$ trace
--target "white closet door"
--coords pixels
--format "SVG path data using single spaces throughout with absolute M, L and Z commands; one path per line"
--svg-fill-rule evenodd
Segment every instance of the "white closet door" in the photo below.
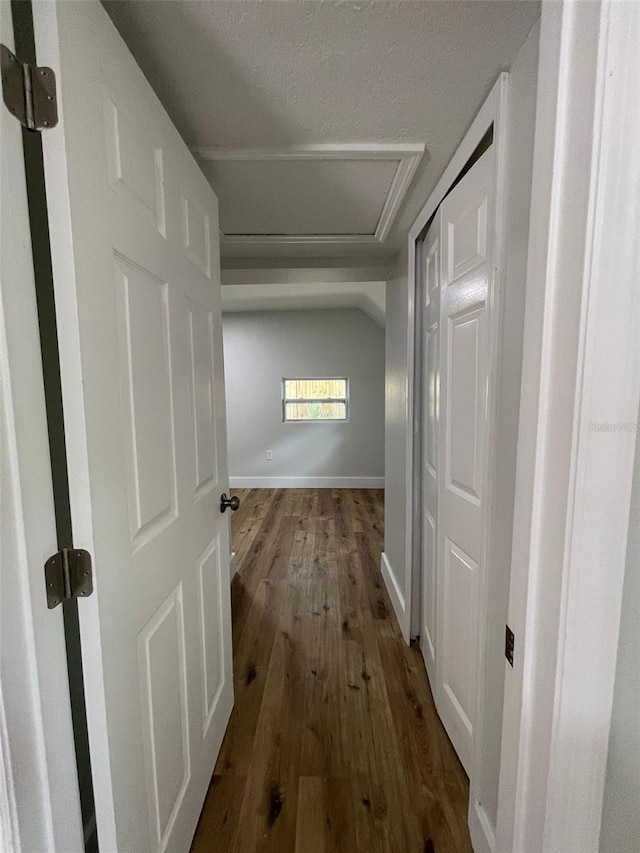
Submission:
M 441 213 L 439 209 L 423 242 L 421 255 L 422 271 L 423 316 L 422 339 L 422 469 L 421 568 L 422 574 L 421 631 L 420 640 L 422 652 L 432 688 L 436 682 L 437 612 L 438 494 L 438 478 L 439 382 L 440 277 Z
M 440 417 L 438 457 L 438 552 L 436 702 L 438 711 L 466 771 L 470 774 L 473 752 L 476 692 L 477 644 L 480 579 L 482 573 L 483 503 L 485 495 L 484 457 L 486 452 L 487 360 L 487 304 L 491 271 L 491 246 L 493 151 L 490 147 L 441 204 L 442 251 L 440 293 Z
M 52 66 L 58 75 L 60 125 L 43 135 L 57 304 L 74 544 L 92 552 L 95 571 L 95 595 L 79 602 L 88 720 L 100 849 L 123 853 L 188 850 L 232 706 L 228 515 L 220 515 L 219 498 L 228 488 L 219 275 L 217 199 L 99 2 L 49 2 L 33 4 L 39 63 Z

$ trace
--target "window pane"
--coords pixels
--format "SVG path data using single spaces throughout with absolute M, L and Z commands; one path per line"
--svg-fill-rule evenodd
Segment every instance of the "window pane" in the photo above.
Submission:
M 346 403 L 335 403 L 314 402 L 310 403 L 286 403 L 286 421 L 345 420 L 346 416 Z
M 288 399 L 295 398 L 300 396 L 297 392 L 298 380 L 285 380 L 285 398 Z
M 335 379 L 329 380 L 330 392 L 329 397 L 336 398 L 346 398 L 346 379 Z
M 285 381 L 285 395 L 286 399 L 316 399 L 339 398 L 346 398 L 346 379 L 293 379 Z

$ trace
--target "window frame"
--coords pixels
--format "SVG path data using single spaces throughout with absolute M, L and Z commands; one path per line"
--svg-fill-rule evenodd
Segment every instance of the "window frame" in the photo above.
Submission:
M 343 424 L 350 423 L 350 381 L 348 376 L 287 376 L 282 378 L 281 385 L 281 401 L 282 423 L 287 424 Z M 287 381 L 345 381 L 345 396 L 328 398 L 288 398 L 286 394 L 286 385 Z M 287 419 L 286 410 L 287 403 L 345 403 L 345 418 L 315 419 Z

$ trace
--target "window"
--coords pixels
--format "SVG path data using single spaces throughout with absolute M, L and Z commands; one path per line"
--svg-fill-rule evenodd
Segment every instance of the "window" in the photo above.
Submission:
M 283 383 L 283 422 L 348 421 L 348 378 L 322 378 L 290 379 L 284 378 Z

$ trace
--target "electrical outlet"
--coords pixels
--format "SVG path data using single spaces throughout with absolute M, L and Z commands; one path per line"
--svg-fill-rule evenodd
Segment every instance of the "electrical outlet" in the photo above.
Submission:
M 273 461 L 273 451 L 271 450 L 266 450 L 265 453 L 265 460 L 268 461 Z

